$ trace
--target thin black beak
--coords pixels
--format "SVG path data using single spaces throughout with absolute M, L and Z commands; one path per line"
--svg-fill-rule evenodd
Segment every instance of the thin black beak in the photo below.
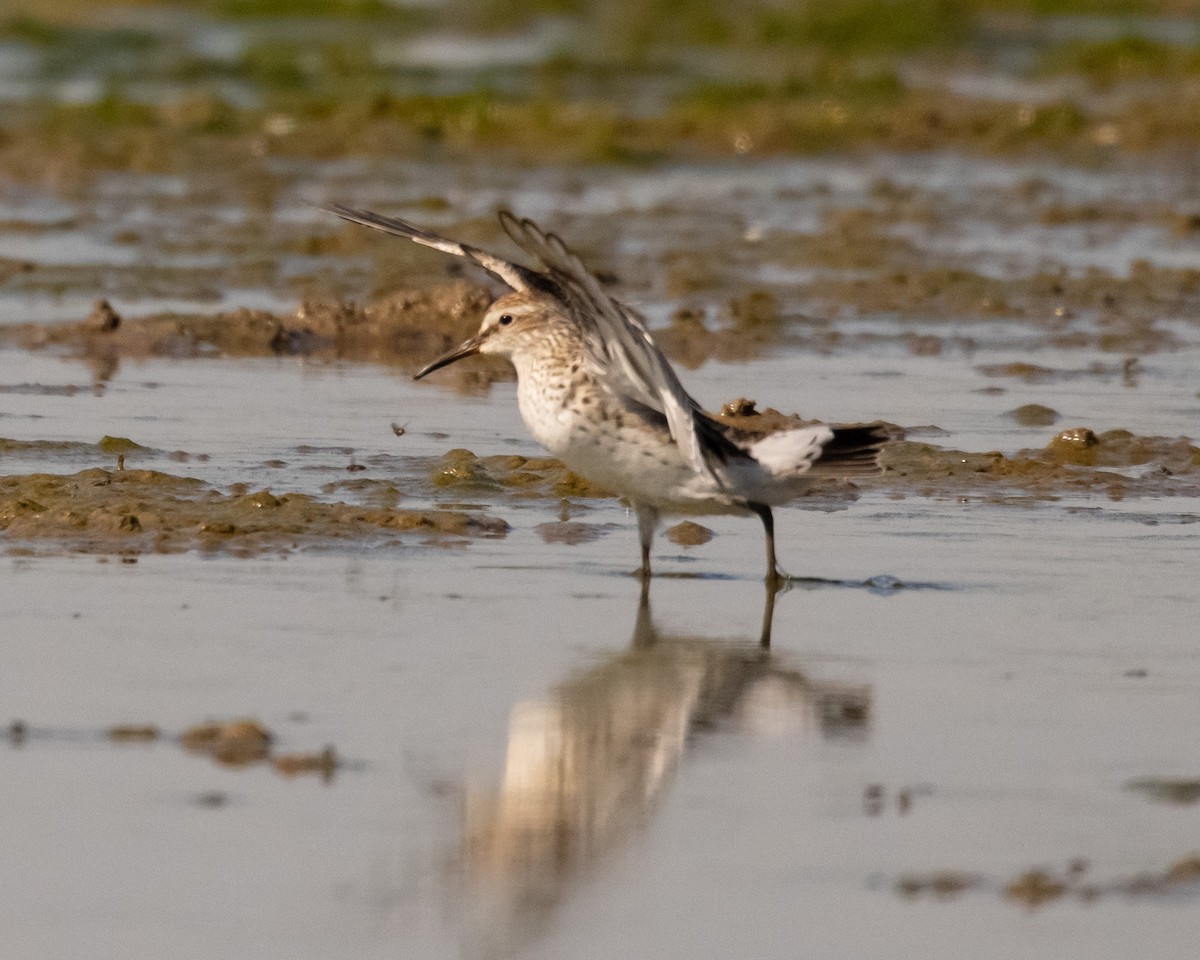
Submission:
M 414 375 L 414 380 L 419 380 L 431 373 L 456 361 L 480 352 L 480 348 L 483 338 L 481 334 L 476 334 L 455 348 L 430 363 Z

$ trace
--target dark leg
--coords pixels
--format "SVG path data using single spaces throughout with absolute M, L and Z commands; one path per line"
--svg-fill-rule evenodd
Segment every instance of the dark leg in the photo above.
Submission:
M 659 512 L 652 507 L 642 504 L 634 504 L 635 510 L 637 514 L 641 552 L 641 566 L 639 574 L 643 581 L 648 581 L 651 575 L 650 560 L 650 553 L 653 537 L 659 521 Z
M 779 569 L 776 561 L 773 514 L 770 507 L 760 503 L 751 502 L 746 505 L 758 515 L 765 527 L 767 570 L 766 579 L 768 586 L 776 587 L 789 577 Z
M 658 636 L 654 625 L 650 607 L 649 594 L 649 588 L 650 582 L 648 578 L 642 578 L 637 616 L 632 641 L 632 645 L 634 649 L 651 647 L 657 642 Z
M 760 646 L 765 649 L 769 649 L 771 642 L 772 627 L 776 596 L 780 591 L 780 584 L 768 581 L 766 585 L 764 610 L 760 635 Z

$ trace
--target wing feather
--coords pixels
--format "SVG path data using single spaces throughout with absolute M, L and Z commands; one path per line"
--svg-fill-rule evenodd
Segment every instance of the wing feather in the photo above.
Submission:
M 346 220 L 370 227 L 392 235 L 402 237 L 431 248 L 473 261 L 513 289 L 522 292 L 544 289 L 544 283 L 536 272 L 488 253 L 472 246 L 458 242 L 423 229 L 402 220 L 388 217 L 369 211 L 355 209 L 336 203 L 325 204 L 323 209 Z
M 556 234 L 543 231 L 536 223 L 502 210 L 498 220 L 510 238 L 545 267 L 544 274 L 397 219 L 331 202 L 323 208 L 340 217 L 474 262 L 516 291 L 550 294 L 563 303 L 580 332 L 592 363 L 604 374 L 601 383 L 615 394 L 664 415 L 671 436 L 697 473 L 725 486 L 713 463 L 746 454 L 726 437 L 684 388 L 671 366 L 654 342 L 643 317 L 632 308 L 612 298 L 574 252 Z
M 702 432 L 705 424 L 702 408 L 685 390 L 670 364 L 654 342 L 641 315 L 608 295 L 595 276 L 556 234 L 544 232 L 537 224 L 504 211 L 500 215 L 501 224 L 512 241 L 541 262 L 560 290 L 560 296 L 578 326 L 593 360 L 605 374 L 604 384 L 618 393 L 665 415 L 670 434 L 694 470 L 724 486 L 711 461 L 713 455 L 721 459 L 738 452 L 732 445 L 714 444 L 711 430 Z

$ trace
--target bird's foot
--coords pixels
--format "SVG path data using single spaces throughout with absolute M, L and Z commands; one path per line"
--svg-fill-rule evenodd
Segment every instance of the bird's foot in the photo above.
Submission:
M 772 592 L 777 593 L 787 590 L 798 579 L 776 566 L 772 568 L 766 577 L 765 582 L 767 586 Z

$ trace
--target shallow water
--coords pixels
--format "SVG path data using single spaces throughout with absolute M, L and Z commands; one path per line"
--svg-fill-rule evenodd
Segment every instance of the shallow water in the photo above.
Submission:
M 686 549 L 658 540 L 651 624 L 638 610 L 633 523 L 616 501 L 576 502 L 569 514 L 604 535 L 572 547 L 545 534 L 561 507 L 546 498 L 482 506 L 513 524 L 507 537 L 444 550 L 413 544 L 370 553 L 297 554 L 287 559 L 11 557 L 0 607 L 7 633 L 0 700 L 27 730 L 0 753 L 0 801 L 9 813 L 9 875 L 0 915 L 13 955 L 147 957 L 271 956 L 564 957 L 610 955 L 794 957 L 961 956 L 1084 956 L 1137 952 L 1152 928 L 1157 957 L 1191 953 L 1195 888 L 1068 898 L 1032 910 L 1002 895 L 1020 873 L 1082 859 L 1099 887 L 1167 867 L 1194 850 L 1193 807 L 1156 803 L 1125 787 L 1137 778 L 1194 778 L 1200 682 L 1195 656 L 1200 499 L 1066 499 L 1000 506 L 890 496 L 882 487 L 835 513 L 781 511 L 782 562 L 810 578 L 777 598 L 770 652 L 762 650 L 761 531 L 753 521 L 717 517 L 711 544 Z M 505 384 L 485 397 L 461 397 L 379 367 L 286 360 L 125 362 L 95 394 L 87 367 L 45 355 L 0 351 L 0 382 L 80 385 L 72 396 L 7 393 L 0 435 L 43 440 L 125 435 L 156 451 L 129 459 L 212 482 L 315 492 L 354 461 L 403 484 L 449 447 L 533 454 Z M 999 415 L 1018 401 L 985 393 L 977 365 L 993 356 L 914 358 L 894 345 L 824 356 L 785 355 L 746 365 L 710 364 L 684 377 L 706 403 L 743 393 L 814 415 L 939 423 L 944 445 L 1011 450 L 1046 438 Z M 1090 424 L 1175 433 L 1196 408 L 1187 355 L 1156 355 L 1133 387 L 1116 375 L 1018 389 Z M 286 754 L 334 746 L 342 762 L 332 781 L 283 777 L 264 765 L 235 770 L 183 752 L 174 741 L 116 745 L 104 736 L 112 724 L 155 723 L 169 736 L 207 718 L 258 717 Z M 937 870 L 977 876 L 976 888 L 948 898 L 901 896 L 896 884 Z M 25 454 L 5 472 L 104 465 Z
M 732 526 L 713 542 L 731 579 L 661 580 L 653 585 L 657 643 L 631 652 L 637 603 L 628 531 L 579 547 L 543 544 L 524 524 L 507 540 L 458 551 L 260 561 L 144 557 L 134 566 L 77 558 L 8 560 L 6 667 L 0 697 L 31 729 L 23 745 L 0 752 L 13 874 L 1 909 L 16 954 L 65 957 L 87 942 L 93 956 L 150 957 L 177 943 L 180 956 L 476 955 L 589 956 L 597 938 L 635 954 L 793 956 L 800 941 L 822 956 L 953 956 L 965 931 L 988 957 L 1046 948 L 1065 958 L 1134 948 L 1152 923 L 1158 956 L 1186 956 L 1195 900 L 1113 895 L 1091 905 L 1051 904 L 1035 914 L 984 889 L 945 903 L 904 901 L 891 888 L 901 874 L 944 868 L 983 873 L 997 886 L 1028 867 L 1086 857 L 1103 880 L 1163 867 L 1190 850 L 1192 810 L 1153 804 L 1123 787 L 1138 776 L 1190 775 L 1200 676 L 1194 661 L 1196 539 L 1192 529 L 1041 510 L 901 509 L 882 500 L 786 523 L 790 560 L 832 577 L 888 572 L 946 589 L 797 588 L 779 598 L 770 660 L 759 651 L 758 531 Z M 286 780 L 264 769 L 226 770 L 168 744 L 113 746 L 102 739 L 108 724 L 152 721 L 173 732 L 208 716 L 259 716 L 290 751 L 333 743 L 347 763 L 331 784 Z M 867 814 L 863 792 L 876 783 L 885 789 L 882 812 Z M 495 831 L 490 844 L 466 842 L 481 820 Z M 914 794 L 906 814 L 895 805 L 902 789 Z

